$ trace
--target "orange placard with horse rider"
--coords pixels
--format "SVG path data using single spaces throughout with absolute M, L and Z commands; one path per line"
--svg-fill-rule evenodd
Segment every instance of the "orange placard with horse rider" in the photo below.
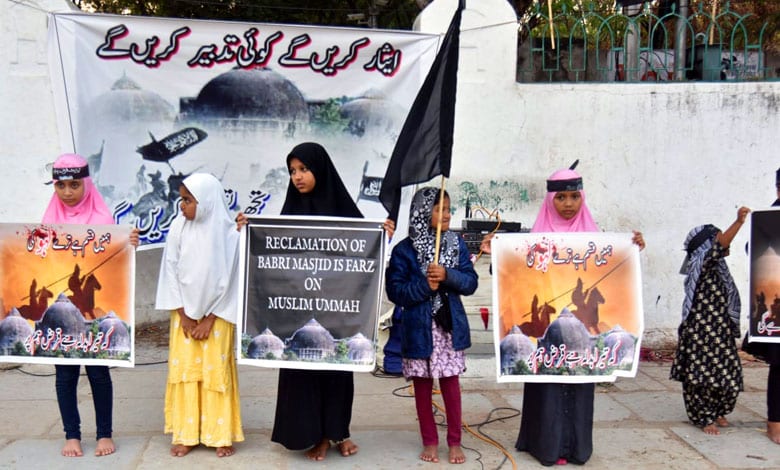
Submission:
M 631 240 L 632 234 L 579 233 L 498 233 L 492 240 L 493 298 L 497 377 L 499 382 L 562 382 L 574 383 L 612 381 L 618 376 L 633 377 L 636 372 L 643 321 L 640 266 L 638 250 Z
M 131 227 L 114 225 L 58 225 L 0 224 L 0 278 L 3 282 L 0 304 L 0 362 L 31 362 L 35 363 L 133 366 L 134 282 L 135 261 L 134 250 L 129 241 Z

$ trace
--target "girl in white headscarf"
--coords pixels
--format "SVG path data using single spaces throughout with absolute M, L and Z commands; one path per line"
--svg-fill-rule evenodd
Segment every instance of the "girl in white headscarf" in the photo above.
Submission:
M 181 196 L 180 213 L 171 225 L 163 254 L 155 308 L 171 311 L 169 365 L 165 399 L 165 433 L 172 433 L 171 456 L 182 457 L 200 444 L 216 448 L 217 457 L 231 456 L 235 451 L 231 443 L 243 440 L 234 347 L 234 339 L 238 305 L 237 279 L 239 234 L 236 230 L 236 224 L 227 207 L 221 183 L 211 174 L 193 174 L 185 179 L 179 189 Z

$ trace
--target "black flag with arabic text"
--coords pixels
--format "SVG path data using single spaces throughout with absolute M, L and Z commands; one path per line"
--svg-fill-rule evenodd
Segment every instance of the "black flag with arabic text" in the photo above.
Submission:
M 460 27 L 462 12 L 465 6 L 465 0 L 460 0 L 458 7 L 451 21 L 441 46 L 408 114 L 395 146 L 382 183 L 379 198 L 384 207 L 388 210 L 389 218 L 397 221 L 402 187 L 427 181 L 438 175 L 449 177 L 452 154 L 459 46 Z

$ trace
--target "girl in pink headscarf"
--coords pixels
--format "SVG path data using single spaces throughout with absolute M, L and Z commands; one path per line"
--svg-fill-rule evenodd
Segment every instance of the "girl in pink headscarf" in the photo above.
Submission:
M 43 217 L 43 223 L 54 224 L 115 224 L 114 220 L 109 210 L 89 176 L 89 169 L 87 161 L 81 156 L 76 154 L 63 154 L 58 157 L 53 166 L 52 170 L 55 193 L 51 199 Z
M 88 163 L 82 156 L 75 154 L 63 154 L 58 157 L 53 166 L 52 177 L 54 192 L 41 222 L 48 224 L 114 224 L 114 219 L 90 177 Z M 80 371 L 80 365 L 55 365 L 56 375 L 55 384 L 58 402 L 66 438 L 61 454 L 68 457 L 78 457 L 83 455 L 81 443 L 80 418 L 77 405 L 77 388 Z M 108 366 L 85 366 L 92 392 L 96 418 L 96 457 L 115 453 L 115 447 L 112 437 L 112 411 L 113 389 Z M 130 244 L 138 246 L 138 230 L 134 229 L 130 236 Z
M 521 426 L 516 446 L 518 450 L 528 452 L 546 466 L 571 462 L 582 465 L 589 461 L 593 448 L 592 439 L 593 409 L 595 387 L 593 383 L 578 384 L 550 383 L 525 383 Z M 579 162 L 575 162 L 570 168 L 558 170 L 547 179 L 547 192 L 531 232 L 595 232 L 599 230 L 585 202 L 582 178 L 574 169 Z M 641 232 L 634 231 L 633 242 L 643 249 L 645 245 Z M 490 240 L 493 236 L 487 235 L 480 246 L 484 252 L 490 253 Z
M 585 202 L 585 195 L 583 190 L 582 179 L 580 175 L 572 169 L 561 169 L 552 174 L 547 181 L 547 193 L 531 231 L 536 232 L 594 232 L 599 230 Z

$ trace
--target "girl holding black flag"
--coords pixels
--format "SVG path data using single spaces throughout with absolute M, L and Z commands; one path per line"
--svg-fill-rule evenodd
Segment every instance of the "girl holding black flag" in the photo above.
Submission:
M 454 232 L 449 231 L 450 213 L 450 200 L 446 192 L 431 188 L 422 188 L 414 195 L 410 210 L 409 237 L 403 240 L 393 249 L 386 275 L 386 290 L 389 299 L 403 309 L 402 367 L 405 378 L 413 381 L 416 407 L 423 445 L 421 461 L 438 462 L 438 435 L 431 407 L 433 379 L 438 379 L 445 405 L 448 427 L 449 463 L 460 464 L 466 461 L 461 446 L 461 404 L 459 375 L 465 371 L 465 349 L 471 346 L 469 326 L 460 295 L 470 295 L 476 290 L 478 281 L 465 241 Z M 435 254 L 437 225 L 441 232 L 439 252 Z

